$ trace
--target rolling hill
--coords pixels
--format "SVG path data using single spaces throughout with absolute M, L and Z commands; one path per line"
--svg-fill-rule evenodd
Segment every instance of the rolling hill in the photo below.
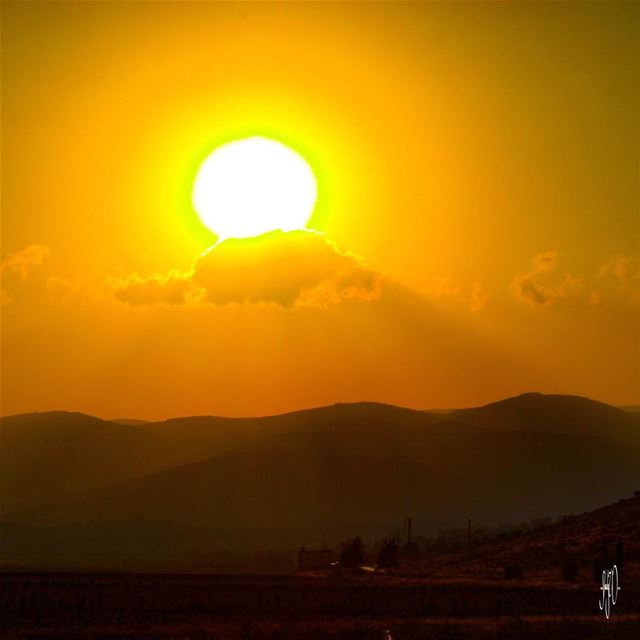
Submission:
M 181 418 L 157 422 L 124 420 L 108 421 L 79 413 L 57 411 L 4 417 L 0 419 L 0 514 L 34 509 L 91 494 L 98 489 L 148 474 L 210 457 L 269 436 L 330 421 L 338 416 L 381 414 L 389 421 L 428 422 L 430 417 L 420 412 L 364 403 L 360 405 L 341 405 L 260 418 L 235 419 L 209 416 Z
M 640 484 L 640 432 L 634 415 L 584 398 L 527 394 L 482 407 L 445 414 L 432 414 L 373 403 L 344 404 L 271 417 L 239 419 L 198 417 L 132 425 L 115 424 L 76 414 L 46 414 L 5 418 L 2 424 L 3 454 L 11 463 L 3 471 L 2 489 L 10 504 L 19 504 L 16 495 L 29 497 L 31 506 L 4 511 L 2 519 L 15 526 L 55 528 L 58 538 L 66 527 L 77 539 L 79 522 L 96 540 L 96 527 L 167 531 L 200 530 L 204 535 L 190 535 L 196 554 L 203 538 L 219 541 L 221 548 L 312 545 L 358 533 L 368 537 L 386 535 L 406 514 L 413 514 L 419 529 L 432 534 L 441 526 L 460 524 L 470 516 L 486 524 L 512 522 L 591 509 L 634 491 Z M 123 554 L 145 552 L 144 535 L 124 536 Z M 56 491 L 40 491 L 51 474 Z M 55 477 L 65 468 L 64 482 Z M 38 479 L 31 490 L 30 477 Z
M 151 439 L 148 433 L 134 426 L 118 425 L 79 413 L 61 412 L 50 412 L 3 417 L 0 422 L 0 512 L 4 513 L 20 509 L 31 509 L 84 494 L 88 491 L 155 470 L 147 459 Z
M 581 435 L 593 435 L 613 439 L 623 443 L 637 444 L 640 431 L 640 415 L 600 402 L 577 396 L 529 393 L 486 405 L 482 407 L 454 411 L 448 416 L 452 419 L 486 428 L 528 431 L 541 431 Z
M 619 567 L 624 585 L 637 585 L 640 574 L 640 492 L 636 492 L 633 497 L 621 499 L 612 504 L 579 514 L 567 516 L 551 524 L 545 524 L 525 532 L 516 532 L 505 539 L 482 544 L 473 544 L 470 555 L 466 548 L 453 552 L 439 552 L 435 549 L 422 559 L 403 565 L 396 572 L 404 575 L 425 576 L 432 578 L 475 578 L 495 580 L 503 580 L 505 567 L 517 566 L 526 580 L 563 581 L 562 567 L 568 557 L 575 562 L 578 569 L 575 581 L 594 583 L 594 564 L 608 555 L 607 569 L 616 561 L 616 546 L 622 542 L 623 554 L 623 566 Z

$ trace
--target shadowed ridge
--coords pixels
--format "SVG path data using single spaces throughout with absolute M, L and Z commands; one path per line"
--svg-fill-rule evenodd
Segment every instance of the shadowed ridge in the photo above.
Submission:
M 446 488 L 452 505 L 461 498 L 460 509 L 471 509 L 473 492 L 476 502 L 490 495 L 503 513 L 519 509 L 518 490 L 532 492 L 527 504 L 540 492 L 539 504 L 546 508 L 544 486 L 565 486 L 564 504 L 590 506 L 602 488 L 604 499 L 628 490 L 628 466 L 638 459 L 638 420 L 619 409 L 580 397 L 526 394 L 481 407 L 443 415 L 369 402 L 339 404 L 260 418 L 221 418 L 202 416 L 128 426 L 77 413 L 51 412 L 4 418 L 2 424 L 1 512 L 29 512 L 57 503 L 87 498 L 89 493 L 145 477 L 142 485 L 130 485 L 128 489 L 140 488 L 140 515 L 158 517 L 166 512 L 165 500 L 175 485 L 183 494 L 174 502 L 176 519 L 210 517 L 215 497 L 205 487 L 228 486 L 256 493 L 255 486 L 271 487 L 258 501 L 248 500 L 245 505 L 248 514 L 276 494 L 285 496 L 289 486 L 283 479 L 284 470 L 297 470 L 286 477 L 293 486 L 315 483 L 318 504 L 324 504 L 324 510 L 313 507 L 309 515 L 331 516 L 343 487 L 360 487 L 361 494 L 395 494 L 384 505 L 373 502 L 362 518 L 377 517 L 377 512 L 395 514 L 394 504 L 406 504 L 405 511 L 454 512 L 442 505 L 439 496 Z M 604 454 L 616 470 L 615 484 L 586 490 L 597 476 L 598 461 Z M 293 505 L 312 504 L 311 496 L 292 493 L 282 512 Z M 166 485 L 159 472 L 182 469 Z M 192 498 L 206 506 L 205 511 L 186 505 Z M 145 504 L 145 491 L 155 496 L 155 505 Z M 119 498 L 112 505 L 113 514 L 119 512 Z M 583 493 L 575 486 L 579 475 Z M 202 461 L 207 463 L 200 467 L 188 467 Z M 369 483 L 359 486 L 360 477 Z M 499 492 L 507 492 L 499 502 Z M 238 477 L 235 468 L 244 469 Z M 511 494 L 504 488 L 513 485 Z
M 73 488 L 95 484 L 90 496 L 44 496 L 65 498 L 2 515 L 7 522 L 56 527 L 74 527 L 76 523 L 91 523 L 106 530 L 120 522 L 170 522 L 172 527 L 195 527 L 217 532 L 214 537 L 232 546 L 254 548 L 276 545 L 320 545 L 323 539 L 338 540 L 354 529 L 366 537 L 383 537 L 410 512 L 420 527 L 455 526 L 461 518 L 476 517 L 484 523 L 519 522 L 535 517 L 558 515 L 590 509 L 636 489 L 640 448 L 610 438 L 612 429 L 638 433 L 625 412 L 583 398 L 527 394 L 501 402 L 444 416 L 371 403 L 343 404 L 257 419 L 209 418 L 205 417 L 146 424 L 135 428 L 94 421 L 111 435 L 134 432 L 148 438 L 134 470 L 139 477 L 114 476 L 109 487 L 96 487 L 98 464 L 108 471 L 136 446 L 120 446 L 118 456 L 107 458 L 101 445 L 89 457 L 62 449 L 65 456 L 54 473 L 43 473 L 29 447 L 23 450 L 23 480 L 28 483 L 36 476 L 41 490 L 60 477 L 73 476 Z M 45 462 L 55 460 L 45 439 L 32 442 Z M 138 552 L 147 542 L 136 533 L 138 543 L 117 553 Z M 38 429 L 55 443 L 56 429 Z M 157 468 L 143 475 L 142 466 L 151 460 Z M 77 425 L 70 431 L 85 435 L 93 430 Z M 29 431 L 20 427 L 12 432 L 21 435 Z M 606 482 L 602 482 L 602 468 L 607 469 Z M 197 555 L 199 545 L 194 543 L 191 553 Z M 26 557 L 33 551 L 26 545 L 23 549 Z
M 63 423 L 69 424 L 89 421 L 93 421 L 106 424 L 110 422 L 91 415 L 73 411 L 54 410 L 52 411 L 46 411 L 16 414 L 0 417 L 0 427 L 18 425 L 28 423 L 46 423 L 50 424 Z
M 193 461 L 204 459 L 215 453 L 255 442 L 271 436 L 303 429 L 322 429 L 337 422 L 352 421 L 360 423 L 367 420 L 399 425 L 425 425 L 441 420 L 440 415 L 378 403 L 363 402 L 359 403 L 338 404 L 322 407 L 301 410 L 283 414 L 252 418 L 241 418 L 206 416 L 195 416 L 148 423 L 139 426 L 157 437 L 175 453 L 182 452 L 185 463 L 189 459 Z
M 211 421 L 220 422 L 239 422 L 289 420 L 293 421 L 304 420 L 310 417 L 322 417 L 331 413 L 342 416 L 349 415 L 367 415 L 383 413 L 397 415 L 401 413 L 407 416 L 411 415 L 421 418 L 431 413 L 425 411 L 402 407 L 390 404 L 366 401 L 349 403 L 335 403 L 330 405 L 308 408 L 270 415 L 259 416 L 234 417 L 209 415 L 177 417 L 153 422 L 154 425 L 160 425 L 181 422 Z
M 39 508 L 49 504 L 72 499 L 100 488 L 166 469 L 198 461 L 258 442 L 268 437 L 302 429 L 321 429 L 338 421 L 355 422 L 380 421 L 395 425 L 422 424 L 430 419 L 428 414 L 376 403 L 357 403 L 336 405 L 259 418 L 226 418 L 205 416 L 173 419 L 161 422 L 115 422 L 76 412 L 57 411 L 22 414 L 4 417 L 0 421 L 2 467 L 0 471 L 0 512 L 5 513 Z
M 571 406 L 575 408 L 580 406 L 589 407 L 592 409 L 598 407 L 607 409 L 612 413 L 625 413 L 622 409 L 606 403 L 583 396 L 568 394 L 546 394 L 539 392 L 526 392 L 521 394 L 476 407 L 464 409 L 460 411 L 472 411 L 476 409 L 483 409 L 501 406 L 528 407 L 537 406 L 541 404 L 554 405 L 558 406 L 562 404 L 566 406 Z
M 518 430 L 548 431 L 558 433 L 594 435 L 616 439 L 637 446 L 640 433 L 637 417 L 614 406 L 580 396 L 534 393 L 527 393 L 492 403 L 480 407 L 455 411 L 449 416 L 455 419 L 486 428 Z
M 396 573 L 408 575 L 454 578 L 476 578 L 502 580 L 507 566 L 518 566 L 529 580 L 559 581 L 562 567 L 568 556 L 578 563 L 577 581 L 591 584 L 598 588 L 593 574 L 594 562 L 602 555 L 603 545 L 607 545 L 613 564 L 617 542 L 622 543 L 627 561 L 624 568 L 623 579 L 626 584 L 637 584 L 640 573 L 640 491 L 636 491 L 634 496 L 576 515 L 566 515 L 557 520 L 543 519 L 538 526 L 533 526 L 481 545 L 475 545 L 470 559 L 467 548 L 452 551 L 433 552 L 427 560 L 420 560 L 400 568 Z M 571 541 L 569 555 L 567 549 L 567 540 Z
M 145 456 L 149 446 L 149 434 L 137 427 L 117 424 L 77 412 L 52 411 L 3 417 L 0 421 L 1 452 L 0 477 L 0 510 L 4 513 L 17 509 L 32 508 L 109 485 L 123 478 L 131 478 L 152 470 Z

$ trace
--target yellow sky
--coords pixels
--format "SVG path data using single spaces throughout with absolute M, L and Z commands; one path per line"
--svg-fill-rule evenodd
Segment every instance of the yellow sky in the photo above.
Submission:
M 530 390 L 586 395 L 613 403 L 640 403 L 640 52 L 638 3 L 497 4 L 341 3 L 15 3 L 2 4 L 2 414 L 60 408 L 107 416 L 156 418 L 190 414 L 256 415 L 340 401 L 375 400 L 422 408 L 471 405 Z M 307 157 L 318 177 L 319 201 L 309 226 L 325 234 L 303 239 L 277 236 L 227 246 L 198 258 L 216 239 L 200 223 L 190 203 L 196 168 L 217 144 L 248 135 L 262 135 L 283 141 Z

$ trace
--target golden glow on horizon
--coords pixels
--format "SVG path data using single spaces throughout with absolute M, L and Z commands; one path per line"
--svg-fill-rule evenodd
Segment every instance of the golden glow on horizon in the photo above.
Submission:
M 279 142 L 263 137 L 255 136 L 227 143 L 217 148 L 207 157 L 198 170 L 193 191 L 193 204 L 203 223 L 221 239 L 254 237 L 273 230 L 290 231 L 304 229 L 313 211 L 317 196 L 316 179 L 308 163 L 296 152 Z
M 622 405 L 639 403 L 638 276 L 638 125 L 640 54 L 637 5 L 626 3 L 468 3 L 463 9 L 444 3 L 130 3 L 11 3 L 2 6 L 3 87 L 2 271 L 1 413 L 67 408 L 101 416 L 155 418 L 191 414 L 260 415 L 365 398 L 413 407 L 472 406 L 529 390 L 575 393 Z M 323 235 L 292 233 L 311 241 L 286 243 L 286 256 L 265 269 L 261 261 L 271 244 L 260 238 L 218 243 L 225 251 L 206 252 L 226 231 L 194 209 L 194 180 L 212 152 L 256 136 L 278 141 L 304 158 L 314 173 L 319 193 L 307 226 Z M 259 286 L 267 299 L 294 300 L 302 283 L 305 302 L 328 301 L 326 308 L 255 302 Z M 371 272 L 380 279 L 380 296 L 370 302 L 352 295 L 372 285 Z M 321 257 L 296 245 L 320 247 L 322 238 L 341 250 Z M 135 288 L 138 305 L 114 297 L 124 281 Z M 343 266 L 353 254 L 367 265 L 346 275 Z

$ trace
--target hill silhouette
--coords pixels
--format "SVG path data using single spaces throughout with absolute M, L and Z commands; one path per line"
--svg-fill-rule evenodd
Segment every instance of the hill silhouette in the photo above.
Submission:
M 605 437 L 633 444 L 638 442 L 640 426 L 640 415 L 600 402 L 577 396 L 534 393 L 528 393 L 476 408 L 453 411 L 449 417 L 467 423 L 490 428 L 515 430 L 528 430 L 583 435 L 588 434 Z
M 188 417 L 156 422 L 123 420 L 107 421 L 79 413 L 57 411 L 9 416 L 0 419 L 0 488 L 0 514 L 33 509 L 90 494 L 97 489 L 155 472 L 206 458 L 279 433 L 324 424 L 338 417 L 378 415 L 391 422 L 412 423 L 430 422 L 430 417 L 422 412 L 371 403 L 358 403 L 332 406 L 258 418 Z
M 478 408 L 437 415 L 373 403 L 344 404 L 260 418 L 195 417 L 132 425 L 115 424 L 79 414 L 51 413 L 3 418 L 1 426 L 3 519 L 12 526 L 41 527 L 40 534 L 54 528 L 59 539 L 70 531 L 77 542 L 85 522 L 85 535 L 97 540 L 96 528 L 122 528 L 123 553 L 145 553 L 145 536 L 135 532 L 155 530 L 160 539 L 192 539 L 195 553 L 205 538 L 224 548 L 316 544 L 357 532 L 365 536 L 385 536 L 408 512 L 414 515 L 417 528 L 433 533 L 440 526 L 460 524 L 469 516 L 487 523 L 512 522 L 591 509 L 634 491 L 640 484 L 640 438 L 636 417 L 616 408 L 579 397 L 527 394 Z
M 572 558 L 578 566 L 576 582 L 594 582 L 593 566 L 606 548 L 611 562 L 615 562 L 616 545 L 621 541 L 624 551 L 624 567 L 620 567 L 625 584 L 636 584 L 640 573 L 640 492 L 632 497 L 621 499 L 612 504 L 584 513 L 564 517 L 559 521 L 519 533 L 515 533 L 506 539 L 484 544 L 473 545 L 471 557 L 466 549 L 449 553 L 431 553 L 426 558 L 404 565 L 397 573 L 434 578 L 474 578 L 502 580 L 507 566 L 518 566 L 527 580 L 563 581 L 562 568 L 565 558 Z
M 88 491 L 155 470 L 148 462 L 147 455 L 151 440 L 149 434 L 134 426 L 114 424 L 85 414 L 57 411 L 4 417 L 0 421 L 0 512 L 9 512 L 17 509 L 34 508 L 83 494 Z

